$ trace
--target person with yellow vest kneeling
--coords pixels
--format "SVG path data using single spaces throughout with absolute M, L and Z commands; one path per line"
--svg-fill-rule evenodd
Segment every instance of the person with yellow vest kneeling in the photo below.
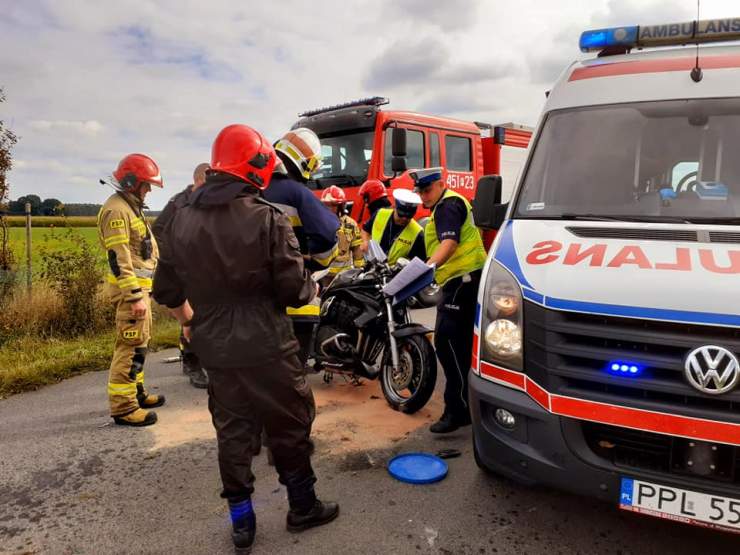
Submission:
M 401 258 L 411 259 L 418 256 L 423 261 L 426 257 L 426 251 L 424 241 L 424 231 L 420 224 L 413 219 L 421 202 L 419 195 L 406 189 L 395 189 L 393 193 L 396 208 L 382 208 L 376 211 L 373 215 L 363 226 L 362 234 L 365 252 L 367 249 L 367 245 L 371 239 L 377 242 L 388 256 L 388 264 L 393 265 Z
M 435 266 L 435 280 L 442 289 L 442 302 L 438 305 L 434 336 L 436 351 L 446 377 L 444 396 L 445 406 L 442 417 L 429 428 L 432 433 L 448 433 L 470 424 L 470 414 L 468 402 L 468 372 L 471 366 L 473 333 L 478 288 L 486 256 L 480 232 L 473 222 L 471 204 L 462 196 L 444 187 L 441 167 L 410 172 L 417 191 L 425 207 L 433 211 L 424 232 L 426 249 L 429 256 L 427 263 Z

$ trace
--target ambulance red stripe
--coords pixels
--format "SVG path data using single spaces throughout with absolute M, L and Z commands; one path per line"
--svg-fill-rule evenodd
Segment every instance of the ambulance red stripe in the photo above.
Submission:
M 646 431 L 732 445 L 740 445 L 740 424 L 716 421 L 633 408 L 573 398 L 550 393 L 524 374 L 480 361 L 480 372 L 482 376 L 524 391 L 534 400 L 550 412 L 557 415 Z
M 656 73 L 679 71 L 689 71 L 695 66 L 695 57 L 683 57 L 679 58 L 667 58 L 622 62 L 615 62 L 592 65 L 576 68 L 569 77 L 568 81 L 575 81 L 587 79 L 633 74 Z M 723 69 L 740 67 L 740 55 L 715 55 L 701 57 L 701 68 L 706 69 Z

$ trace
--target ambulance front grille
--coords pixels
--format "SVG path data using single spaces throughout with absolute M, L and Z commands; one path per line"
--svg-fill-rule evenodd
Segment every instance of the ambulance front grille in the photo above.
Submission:
M 716 443 L 713 451 L 717 459 L 713 461 L 715 471 L 702 475 L 691 474 L 691 468 L 686 465 L 687 444 L 692 444 L 691 440 L 648 432 L 583 421 L 580 426 L 587 445 L 595 455 L 626 471 L 633 469 L 646 470 L 657 473 L 690 476 L 697 480 L 719 483 L 735 492 L 740 484 L 740 448 Z M 708 442 L 692 442 L 709 446 Z
M 697 231 L 693 230 L 669 229 L 620 228 L 608 227 L 570 226 L 566 229 L 578 237 L 585 238 L 593 238 L 616 239 L 639 240 L 672 241 L 695 242 L 699 241 Z
M 731 232 L 713 231 L 709 232 L 710 240 L 711 242 L 722 243 L 736 243 L 740 244 L 740 232 Z
M 721 345 L 740 355 L 740 329 L 661 322 L 550 310 L 525 301 L 525 325 L 524 366 L 528 375 L 552 393 L 612 404 L 709 419 L 740 423 L 740 388 L 723 395 L 703 394 L 689 385 L 684 374 L 684 359 L 691 350 L 702 345 Z M 630 377 L 611 374 L 608 370 L 609 364 L 616 361 L 636 363 L 643 367 L 640 376 Z

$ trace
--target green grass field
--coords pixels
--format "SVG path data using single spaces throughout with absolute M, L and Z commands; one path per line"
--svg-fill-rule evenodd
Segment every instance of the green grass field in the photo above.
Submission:
M 45 250 L 50 251 L 61 251 L 73 248 L 74 242 L 70 236 L 69 231 L 85 240 L 95 252 L 100 252 L 99 263 L 101 267 L 105 265 L 105 259 L 98 241 L 97 229 L 93 227 L 74 227 L 70 228 L 60 227 L 33 227 L 31 240 L 32 254 L 31 258 L 33 275 L 38 275 L 41 269 L 42 252 Z M 10 246 L 15 258 L 19 272 L 25 275 L 26 261 L 26 233 L 24 228 L 9 227 Z

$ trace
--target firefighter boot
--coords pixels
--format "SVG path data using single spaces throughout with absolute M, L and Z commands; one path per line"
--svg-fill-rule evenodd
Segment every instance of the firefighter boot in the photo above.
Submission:
M 165 404 L 166 399 L 164 395 L 142 394 L 138 394 L 137 399 L 139 406 L 143 409 L 149 409 L 159 407 Z
M 315 479 L 312 471 L 305 479 L 291 480 L 286 484 L 290 509 L 286 519 L 286 527 L 289 532 L 295 533 L 328 523 L 335 519 L 339 513 L 339 507 L 337 503 L 331 502 L 323 502 L 317 499 L 313 486 Z
M 256 531 L 256 517 L 252 506 L 251 499 L 247 499 L 238 502 L 229 500 L 229 511 L 232 523 L 232 539 L 236 555 L 246 555 L 251 552 L 251 548 L 254 542 Z
M 142 427 L 152 425 L 157 422 L 157 416 L 155 412 L 146 410 L 139 408 L 125 415 L 115 416 L 113 417 L 114 421 L 117 425 L 138 427 Z
M 307 508 L 296 506 L 290 502 L 291 508 L 287 515 L 287 530 L 292 533 L 300 532 L 308 529 L 326 524 L 334 520 L 339 514 L 339 505 L 334 502 L 323 502 L 315 498 L 313 505 Z
M 200 389 L 206 389 L 208 386 L 208 377 L 206 373 L 202 367 L 197 368 L 192 370 L 188 375 L 190 384 L 194 387 Z

